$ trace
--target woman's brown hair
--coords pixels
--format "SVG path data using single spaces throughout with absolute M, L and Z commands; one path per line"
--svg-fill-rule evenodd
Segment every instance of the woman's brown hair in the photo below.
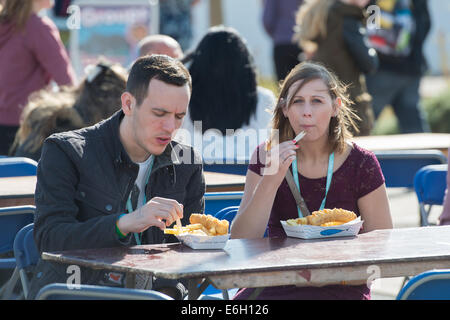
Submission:
M 336 0 L 306 0 L 299 8 L 296 14 L 295 38 L 303 49 L 308 52 L 314 52 L 317 47 L 316 40 L 321 37 L 326 37 L 326 30 L 328 14 L 331 7 Z
M 5 0 L 2 7 L 0 4 L 0 23 L 10 23 L 14 24 L 14 28 L 17 30 L 23 30 L 27 22 L 33 11 L 33 0 Z
M 308 82 L 319 79 L 323 81 L 327 87 L 333 104 L 337 97 L 341 100 L 341 104 L 338 110 L 338 114 L 331 118 L 329 126 L 329 142 L 331 150 L 338 153 L 342 152 L 345 146 L 346 140 L 353 136 L 348 128 L 352 127 L 356 130 L 358 130 L 354 120 L 358 118 L 350 108 L 352 103 L 346 92 L 347 87 L 339 81 L 336 75 L 335 75 L 319 63 L 303 62 L 293 68 L 282 83 L 277 103 L 274 110 L 272 122 L 272 136 L 269 144 L 277 144 L 275 133 L 278 133 L 279 141 L 287 141 L 295 138 L 295 133 L 288 119 L 283 113 L 283 108 L 290 108 L 292 101 L 292 97 Z M 300 82 L 295 88 L 295 92 L 289 94 L 290 88 Z

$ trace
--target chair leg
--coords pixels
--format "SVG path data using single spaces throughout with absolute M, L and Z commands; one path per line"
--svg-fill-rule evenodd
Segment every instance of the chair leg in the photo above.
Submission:
M 2 293 L 1 298 L 3 300 L 11 299 L 10 298 L 17 282 L 19 278 L 19 272 L 17 268 L 15 268 L 13 273 L 11 277 L 2 289 Z
M 20 278 L 22 286 L 24 298 L 27 299 L 29 288 L 28 282 L 28 278 L 25 270 L 23 269 L 19 271 Z
M 420 213 L 420 220 L 421 226 L 428 226 L 428 215 L 423 204 L 422 203 L 419 205 Z
M 222 290 L 223 299 L 225 300 L 229 300 L 229 297 L 228 290 Z

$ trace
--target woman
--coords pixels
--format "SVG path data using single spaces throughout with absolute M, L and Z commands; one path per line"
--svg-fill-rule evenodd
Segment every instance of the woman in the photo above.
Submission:
M 37 15 L 40 10 L 51 8 L 53 1 L 48 0 L 5 0 L 0 13 L 0 139 L 0 154 L 7 154 L 8 150 L 14 139 L 15 134 L 19 127 L 21 113 L 28 100 L 29 95 L 33 92 L 45 88 L 53 80 L 59 85 L 73 85 L 75 81 L 75 74 L 70 64 L 69 58 L 60 38 L 58 30 L 51 20 Z
M 310 212 L 318 210 L 323 200 L 326 208 L 341 208 L 353 211 L 364 220 L 363 232 L 392 227 L 389 205 L 383 176 L 378 162 L 374 154 L 348 141 L 351 136 L 349 129 L 354 123 L 345 89 L 335 76 L 321 65 L 306 62 L 298 65 L 289 73 L 282 87 L 274 113 L 273 126 L 274 132 L 279 134 L 279 145 L 275 134 L 266 146 L 261 145 L 254 153 L 247 174 L 244 194 L 237 214 L 231 228 L 231 238 L 252 238 L 263 237 L 267 227 L 269 237 L 287 237 L 279 221 L 299 217 L 297 205 L 285 179 L 288 170 L 298 177 L 301 193 Z M 339 286 L 309 287 L 300 288 L 292 286 L 265 288 L 258 298 L 265 299 L 369 299 L 371 290 L 365 286 Z M 247 298 L 253 289 L 242 289 L 237 294 L 236 299 Z M 296 144 L 291 140 L 302 131 L 306 132 L 306 136 Z M 331 182 L 329 190 L 325 195 L 325 187 L 329 178 Z M 332 158 L 334 163 L 331 171 L 327 169 Z M 296 164 L 298 170 L 291 171 Z
M 303 4 L 297 14 L 298 38 L 301 46 L 305 51 L 310 60 L 324 64 L 327 68 L 335 73 L 339 79 L 349 86 L 348 91 L 351 99 L 354 103 L 353 110 L 360 119 L 356 119 L 358 131 L 351 128 L 353 135 L 370 135 L 374 122 L 374 117 L 371 102 L 372 98 L 367 91 L 365 79 L 365 74 L 373 72 L 378 68 L 378 58 L 375 50 L 368 45 L 368 40 L 366 35 L 364 7 L 368 4 L 369 0 L 309 0 Z
M 271 114 L 267 109 L 272 109 L 275 103 L 275 97 L 271 91 L 258 86 L 253 58 L 249 51 L 243 38 L 233 28 L 219 27 L 213 27 L 202 39 L 195 50 L 184 58 L 183 62 L 189 64 L 189 68 L 192 78 L 192 94 L 187 114 L 183 122 L 182 128 L 190 136 L 181 138 L 184 131 L 180 130 L 179 138 L 184 141 L 191 139 L 188 143 L 196 147 L 192 140 L 195 134 L 203 135 L 203 150 L 199 150 L 205 160 L 214 159 L 222 161 L 223 158 L 232 159 L 248 160 L 256 146 L 267 138 L 267 130 L 270 124 Z M 254 135 L 249 134 L 248 128 L 253 130 Z M 248 143 L 241 143 L 245 138 Z M 194 121 L 199 121 L 196 127 Z M 240 128 L 240 132 L 235 132 Z

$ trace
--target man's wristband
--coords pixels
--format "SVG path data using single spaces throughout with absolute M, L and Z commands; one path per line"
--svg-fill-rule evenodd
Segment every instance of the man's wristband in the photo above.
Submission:
M 117 235 L 120 237 L 118 238 L 124 238 L 128 235 L 122 233 L 118 226 L 118 221 L 126 214 L 121 214 L 116 221 L 116 227 L 115 227 Z

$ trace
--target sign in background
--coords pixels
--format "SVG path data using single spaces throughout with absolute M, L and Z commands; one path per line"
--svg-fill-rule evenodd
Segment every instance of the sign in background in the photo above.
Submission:
M 141 0 L 119 1 L 103 1 L 79 0 L 73 2 L 71 7 L 72 12 L 69 18 L 72 24 L 70 28 L 70 53 L 73 65 L 78 75 L 83 75 L 83 70 L 89 64 L 95 64 L 101 56 L 112 62 L 119 63 L 125 67 L 132 63 L 137 56 L 136 44 L 146 35 L 158 33 L 159 17 L 158 1 Z

